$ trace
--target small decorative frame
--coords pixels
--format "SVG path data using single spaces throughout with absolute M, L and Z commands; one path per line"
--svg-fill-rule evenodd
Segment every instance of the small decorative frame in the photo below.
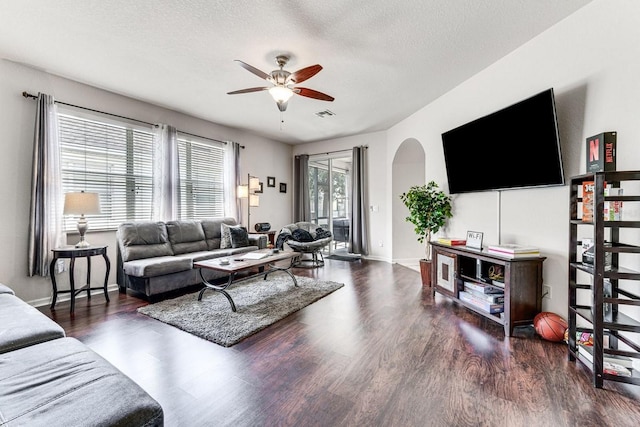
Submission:
M 275 177 L 269 177 L 268 175 L 267 180 L 267 187 L 275 187 L 275 183 L 276 181 Z
M 446 291 L 451 295 L 455 295 L 455 279 L 454 275 L 455 269 L 455 258 L 443 254 L 437 253 L 436 255 L 437 269 L 436 286 Z
M 258 189 L 253 192 L 257 194 L 259 193 L 263 193 L 263 182 L 259 182 L 259 189 Z
M 466 242 L 466 246 L 470 248 L 477 249 L 481 250 L 482 248 L 483 232 L 468 231 L 467 234 Z
M 279 186 L 280 193 L 286 193 L 287 191 L 287 184 L 285 183 L 280 183 L 280 188 Z

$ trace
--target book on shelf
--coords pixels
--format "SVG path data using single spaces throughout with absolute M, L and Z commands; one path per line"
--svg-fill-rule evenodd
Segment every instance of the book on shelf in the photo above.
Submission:
M 504 289 L 502 288 L 487 284 L 477 283 L 476 282 L 464 281 L 464 286 L 479 293 L 486 294 L 504 294 Z
M 437 243 L 454 246 L 457 245 L 466 245 L 466 239 L 460 238 L 445 237 L 441 237 L 437 239 Z
M 590 137 L 586 138 L 586 156 L 587 172 L 616 171 L 616 154 L 617 132 L 604 132 Z
M 493 304 L 488 301 L 478 298 L 469 293 L 464 291 L 459 291 L 459 299 L 481 310 L 491 314 L 495 314 L 500 313 L 504 311 L 504 304 Z
M 526 246 L 514 244 L 503 244 L 501 245 L 492 245 L 488 246 L 488 252 L 494 254 L 499 255 L 510 258 L 529 257 L 540 256 L 539 248 L 530 246 Z
M 489 302 L 493 304 L 500 304 L 504 303 L 504 292 L 500 293 L 489 293 L 489 294 L 476 290 L 469 286 L 465 284 L 464 291 L 469 293 L 473 296 L 484 300 Z
M 582 218 L 581 218 L 583 222 L 593 222 L 594 198 L 594 188 L 595 184 L 594 181 L 586 181 L 582 183 Z
M 615 363 L 608 362 L 604 361 L 603 364 L 603 373 L 619 376 L 631 377 L 631 371 L 627 368 Z
M 618 355 L 608 354 L 604 353 L 603 358 L 604 362 L 616 364 L 621 366 L 625 368 L 632 368 L 633 364 L 633 359 L 629 357 Z M 583 345 L 578 345 L 578 353 L 583 356 L 587 360 L 593 364 L 593 346 Z
M 603 212 L 605 221 L 620 221 L 622 218 L 622 201 L 604 201 Z M 606 185 L 604 191 L 604 196 L 623 196 L 623 188 L 612 187 L 611 185 Z

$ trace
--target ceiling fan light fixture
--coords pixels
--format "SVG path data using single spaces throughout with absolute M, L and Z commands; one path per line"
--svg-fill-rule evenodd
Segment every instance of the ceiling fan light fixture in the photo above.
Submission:
M 294 95 L 293 91 L 289 88 L 282 86 L 275 86 L 268 89 L 269 92 L 273 98 L 277 103 L 285 103 Z

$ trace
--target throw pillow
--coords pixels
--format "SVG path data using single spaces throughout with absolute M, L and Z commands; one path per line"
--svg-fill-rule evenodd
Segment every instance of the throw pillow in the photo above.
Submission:
M 221 225 L 221 235 L 220 248 L 223 249 L 227 249 L 232 248 L 231 236 L 230 231 L 231 228 L 241 228 L 241 226 L 239 225 L 230 225 L 223 223 Z
M 316 235 L 315 239 L 317 240 L 329 237 L 332 237 L 332 233 L 330 231 L 320 227 L 319 226 L 316 230 Z
M 240 227 L 230 227 L 231 242 L 232 248 L 236 248 L 245 247 L 249 246 L 248 232 L 244 228 Z
M 293 230 L 292 235 L 293 239 L 299 242 L 312 242 L 314 239 L 310 232 L 307 231 L 303 229 L 298 228 L 298 229 Z

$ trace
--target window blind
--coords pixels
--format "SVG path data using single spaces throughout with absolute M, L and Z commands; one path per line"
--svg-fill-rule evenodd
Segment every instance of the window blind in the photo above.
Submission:
M 148 130 L 135 127 L 126 123 L 121 125 L 61 113 L 58 116 L 61 153 L 62 177 L 62 184 L 64 193 L 79 191 L 96 192 L 100 194 L 101 214 L 88 216 L 91 230 L 114 230 L 123 222 L 137 220 L 150 220 L 152 209 L 152 133 Z M 76 229 L 77 218 L 65 217 L 64 224 L 65 231 L 72 231 Z
M 224 213 L 224 149 L 222 144 L 217 143 L 178 133 L 179 181 L 179 219 L 199 219 L 215 217 L 222 217 Z

